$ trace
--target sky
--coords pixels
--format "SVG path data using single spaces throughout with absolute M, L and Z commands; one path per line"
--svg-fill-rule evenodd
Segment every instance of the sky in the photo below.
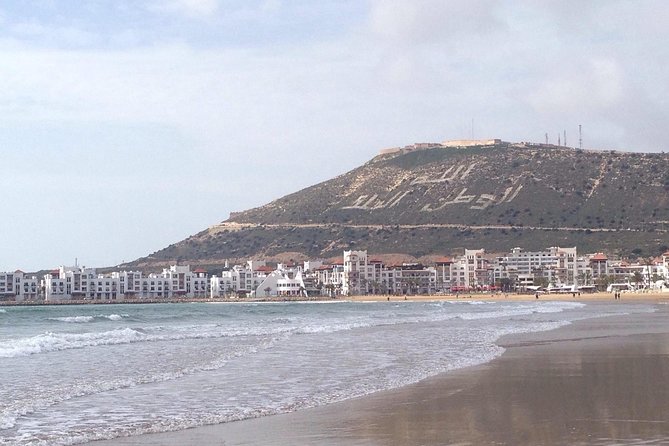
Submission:
M 577 0 L 146 0 L 2 0 L 0 10 L 0 271 L 31 271 L 63 265 L 112 266 L 150 254 L 228 218 L 230 212 L 251 208 L 346 172 L 371 159 L 382 148 L 471 137 L 543 142 L 547 132 L 552 143 L 566 130 L 568 146 L 578 146 L 578 126 L 583 125 L 583 147 L 646 152 L 663 152 L 669 140 L 669 6 L 665 1 Z

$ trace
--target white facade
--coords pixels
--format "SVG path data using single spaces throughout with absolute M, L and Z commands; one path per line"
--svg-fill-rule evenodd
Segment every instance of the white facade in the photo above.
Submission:
M 301 270 L 287 270 L 283 268 L 274 271 L 265 277 L 263 281 L 258 285 L 254 293 L 254 297 L 300 296 L 308 297 L 304 280 L 303 274 Z
M 39 281 L 36 276 L 27 276 L 21 271 L 12 272 L 0 272 L 0 301 L 32 301 L 37 300 L 40 295 L 40 286 Z
M 187 298 L 203 298 L 209 295 L 208 291 L 209 281 L 205 270 L 190 271 L 190 266 L 175 266 L 164 269 L 162 273 L 145 275 L 141 272 L 133 271 L 114 272 L 110 274 L 96 274 L 96 269 L 81 267 L 61 267 L 44 276 L 43 282 L 45 301 L 80 300 L 107 301 L 119 301 L 127 299 L 156 299 L 182 297 Z
M 552 247 L 544 251 L 527 252 L 519 248 L 515 248 L 505 256 L 498 258 L 494 271 L 495 279 L 512 278 L 525 285 L 531 282 L 530 278 L 542 277 L 555 286 L 570 285 L 576 285 L 579 271 L 579 260 L 577 256 L 576 248 L 568 248 Z M 590 267 L 586 259 L 581 259 L 580 268 L 583 274 Z
M 342 285 L 342 294 L 349 295 L 361 294 L 361 290 L 365 289 L 368 281 L 367 260 L 367 251 L 351 251 L 344 251 L 343 257 L 344 261 L 344 281 Z
M 265 278 L 266 274 L 258 274 L 248 265 L 244 266 L 238 265 L 231 267 L 227 267 L 221 272 L 221 276 L 214 275 L 210 279 L 210 293 L 211 297 L 231 297 L 243 295 L 251 295 Z

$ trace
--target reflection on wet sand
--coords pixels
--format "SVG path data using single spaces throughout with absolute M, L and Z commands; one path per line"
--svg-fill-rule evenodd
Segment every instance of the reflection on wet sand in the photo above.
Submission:
M 536 445 L 581 444 L 669 444 L 669 395 L 666 384 L 669 374 L 669 334 L 663 333 L 623 336 L 583 336 L 581 332 L 569 340 L 512 346 L 503 357 L 473 371 L 464 370 L 448 376 L 430 380 L 402 390 L 350 403 L 346 412 L 349 425 L 346 430 L 362 444 L 404 445 L 409 444 L 529 444 Z M 602 324 L 598 321 L 585 324 Z

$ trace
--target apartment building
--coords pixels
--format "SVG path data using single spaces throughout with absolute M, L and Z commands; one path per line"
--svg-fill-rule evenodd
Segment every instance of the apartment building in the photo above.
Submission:
M 97 274 L 95 269 L 77 266 L 71 267 L 62 266 L 45 275 L 42 281 L 42 286 L 44 290 L 45 301 L 86 300 L 113 301 L 131 299 L 153 299 L 183 297 L 191 298 L 208 297 L 209 281 L 206 270 L 199 270 L 191 271 L 189 266 L 174 265 L 162 270 L 162 273 L 145 275 L 138 271 L 129 271 L 115 272 L 108 274 Z
M 36 276 L 28 276 L 22 271 L 18 270 L 14 272 L 0 272 L 0 301 L 32 301 L 37 300 L 40 294 L 40 286 L 39 281 Z
M 543 251 L 525 251 L 518 246 L 505 256 L 497 257 L 494 269 L 494 277 L 495 281 L 507 278 L 512 279 L 519 285 L 524 286 L 533 285 L 536 278 L 543 278 L 550 284 L 557 286 L 575 284 L 579 271 L 576 247 L 570 248 L 551 247 Z M 581 271 L 588 267 L 581 266 Z

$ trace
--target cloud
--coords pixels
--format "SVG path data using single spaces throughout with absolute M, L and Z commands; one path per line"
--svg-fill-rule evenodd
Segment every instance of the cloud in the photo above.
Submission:
M 569 69 L 556 71 L 555 75 L 545 78 L 528 96 L 528 101 L 538 113 L 555 112 L 563 113 L 602 112 L 612 107 L 618 106 L 624 99 L 626 82 L 622 67 L 615 59 L 595 59 L 576 64 Z
M 165 13 L 182 14 L 191 18 L 208 18 L 214 15 L 219 9 L 219 4 L 218 0 L 158 0 L 149 2 L 149 7 L 151 10 Z
M 51 45 L 74 46 L 87 46 L 99 42 L 99 37 L 95 34 L 73 26 L 61 26 L 49 25 L 34 20 L 22 22 L 14 23 L 7 27 L 7 31 L 17 39 L 30 40 L 37 40 L 43 42 L 47 42 Z
M 434 43 L 438 42 L 445 43 L 451 40 L 460 40 L 483 33 L 491 33 L 505 25 L 497 16 L 496 2 L 489 0 L 399 0 L 394 1 L 378 0 L 372 0 L 371 5 L 369 24 L 372 31 L 379 37 L 390 41 L 395 44 Z

